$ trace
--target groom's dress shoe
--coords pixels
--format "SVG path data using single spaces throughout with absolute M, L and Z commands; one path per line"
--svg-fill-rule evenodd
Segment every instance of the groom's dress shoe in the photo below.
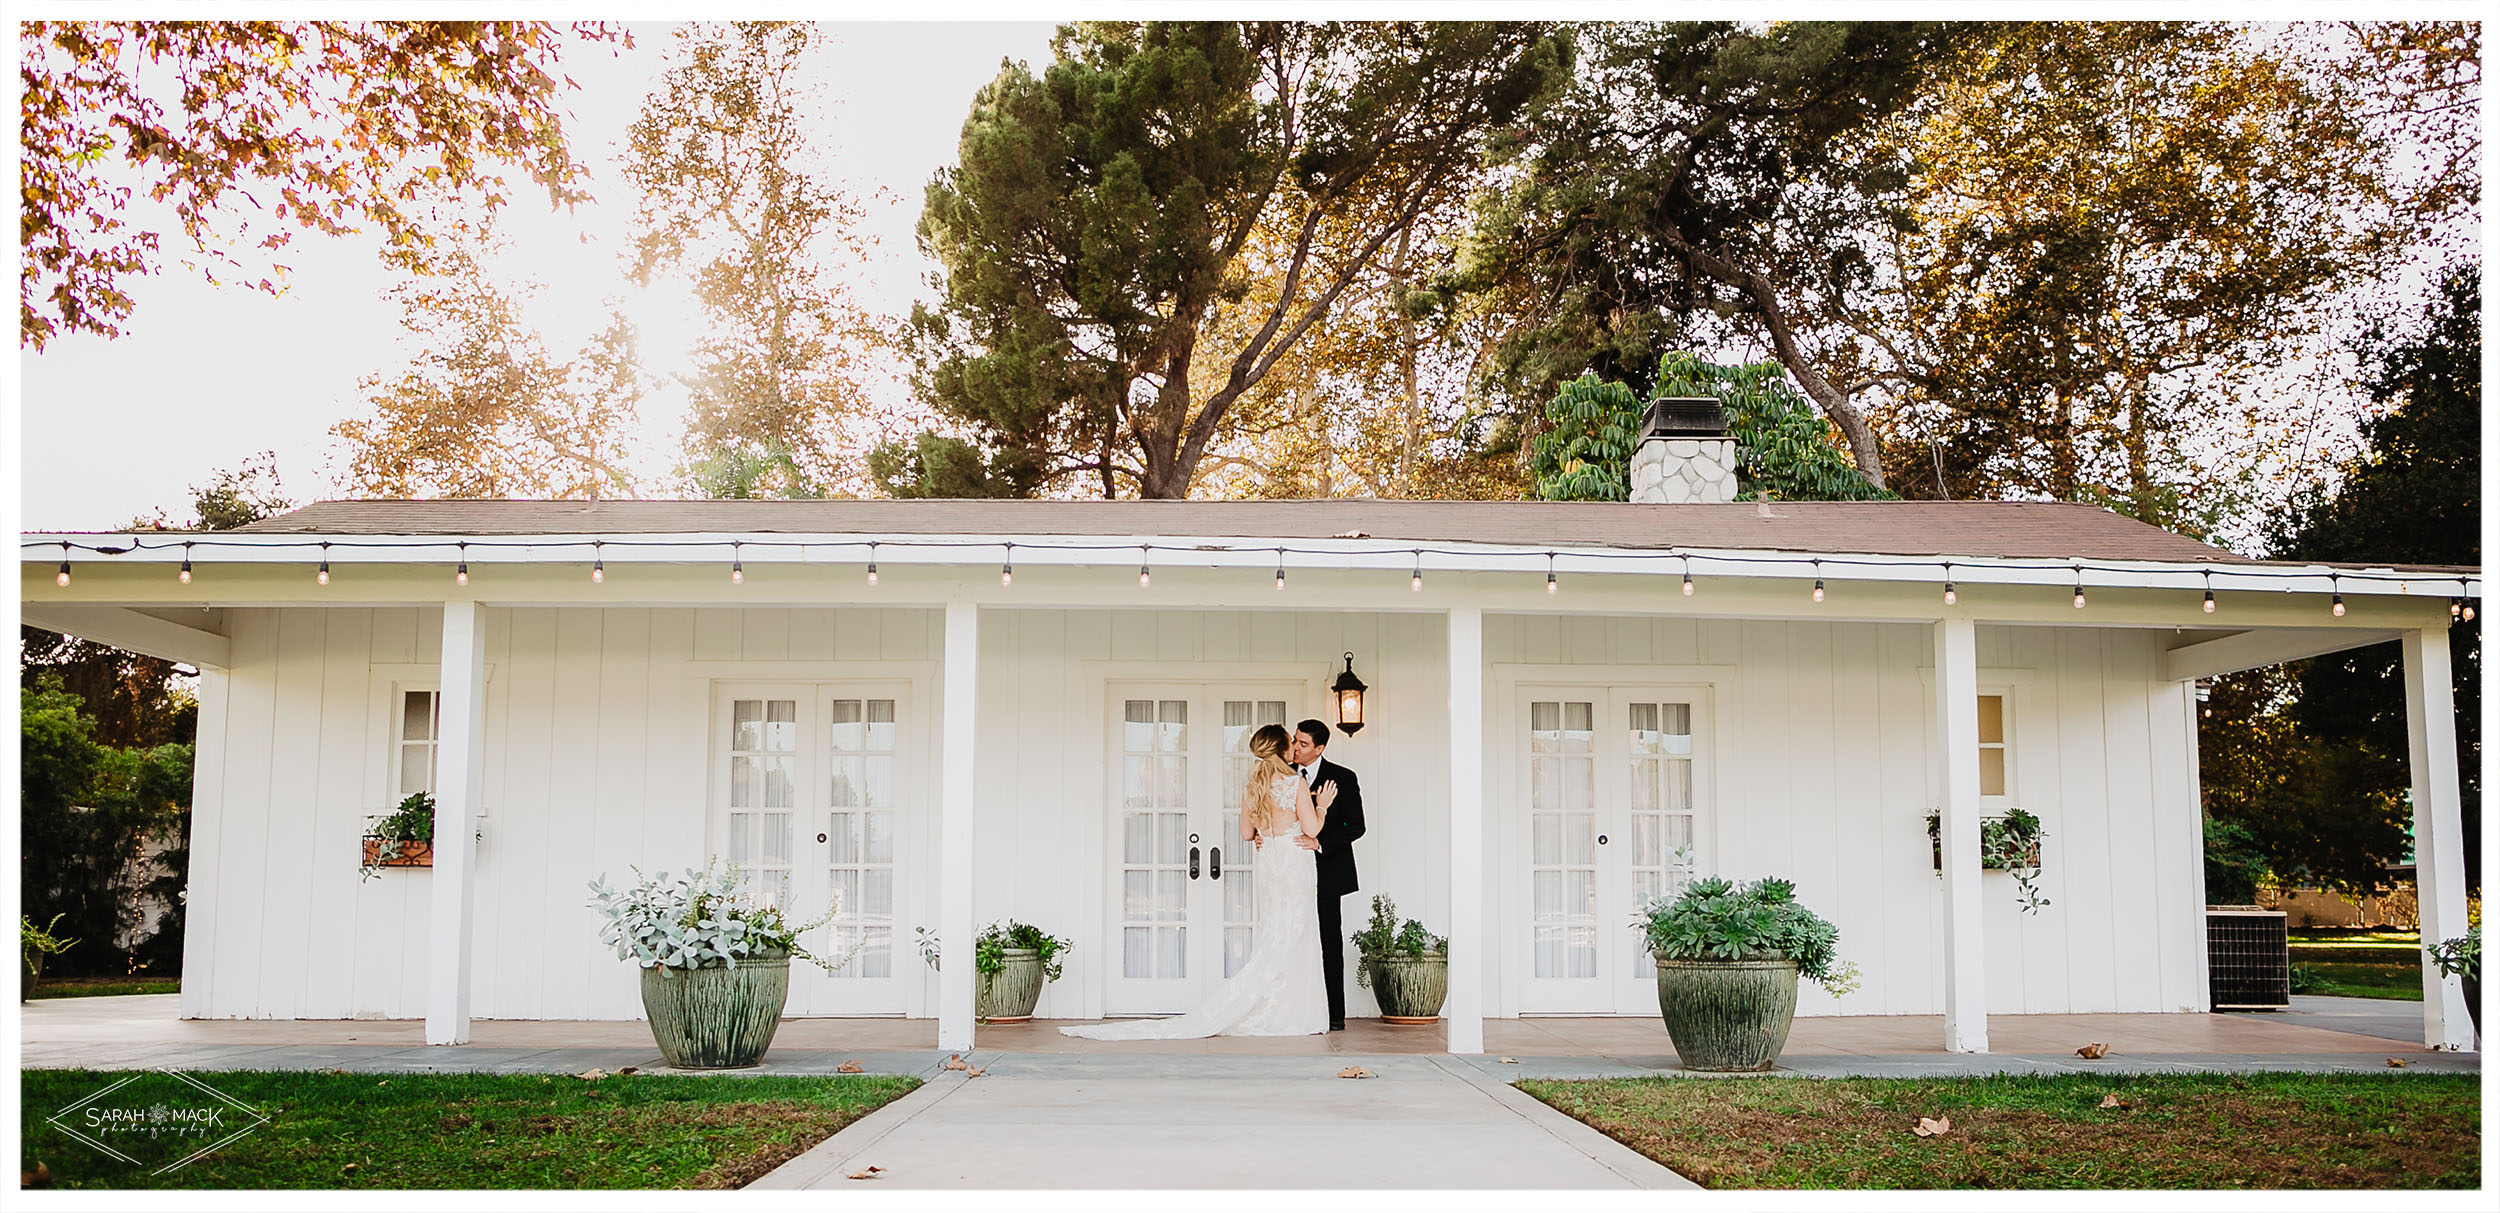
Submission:
M 1330 1031 L 1341 1031 L 1345 1030 L 1345 1024 L 1343 1020 L 1331 1020 L 1330 1027 Z

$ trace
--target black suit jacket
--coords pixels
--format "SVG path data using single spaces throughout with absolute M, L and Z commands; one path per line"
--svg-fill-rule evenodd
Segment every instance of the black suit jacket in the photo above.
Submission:
M 1333 781 L 1338 789 L 1334 800 L 1326 812 L 1324 824 L 1318 836 L 1320 849 L 1316 856 L 1319 892 L 1323 896 L 1341 896 L 1358 891 L 1358 874 L 1351 844 L 1364 835 L 1366 829 L 1359 780 L 1354 771 L 1323 757 L 1315 767 L 1310 784 L 1315 796 L 1320 787 Z

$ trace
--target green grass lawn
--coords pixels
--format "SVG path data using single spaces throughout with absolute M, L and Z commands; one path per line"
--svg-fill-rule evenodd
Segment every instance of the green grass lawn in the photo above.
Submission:
M 2289 932 L 2290 958 L 2304 982 L 2296 986 L 2296 993 L 2421 1001 L 2420 970 L 2422 956 L 2416 932 L 2368 928 L 2300 928 Z
M 26 1070 L 21 1076 L 22 1171 L 46 1165 L 52 1187 L 228 1189 L 484 1189 L 735 1188 L 756 1179 L 864 1114 L 920 1085 L 916 1078 L 879 1076 L 610 1076 L 593 1082 L 570 1076 L 237 1071 L 197 1073 L 193 1076 L 269 1115 L 272 1123 L 216 1153 L 162 1177 L 107 1157 L 46 1123 L 45 1118 L 127 1073 L 80 1070 Z
M 46 999 L 103 996 L 174 994 L 180 992 L 180 981 L 172 979 L 95 978 L 46 979 L 28 996 L 32 999 Z
M 1519 1088 L 1709 1188 L 2274 1189 L 2473 1188 L 2479 1185 L 2479 1076 L 2390 1073 L 2386 1075 L 2215 1075 L 2006 1077 L 1953 1079 L 1655 1078 L 1590 1081 L 1521 1081 Z M 1914 1133 L 1920 1117 L 1949 1117 L 1950 1131 L 1932 1138 Z M 2125 1106 L 2100 1106 L 2113 1093 Z

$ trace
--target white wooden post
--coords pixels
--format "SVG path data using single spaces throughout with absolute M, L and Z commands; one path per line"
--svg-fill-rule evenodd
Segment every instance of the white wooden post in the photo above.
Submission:
M 940 898 L 939 1049 L 969 1051 L 974 1045 L 975 990 L 973 940 L 973 853 L 976 686 L 979 609 L 975 603 L 956 601 L 946 606 L 943 658 L 943 720 L 941 745 L 939 884 Z
M 451 600 L 444 603 L 439 690 L 440 718 L 431 890 L 428 983 L 425 997 L 427 1042 L 431 1045 L 464 1045 L 469 1039 L 472 978 L 475 835 L 483 782 L 484 719 L 484 642 L 482 610 L 474 600 Z
M 2412 630 L 2402 634 L 2414 824 L 2415 873 L 2421 940 L 2425 945 L 2464 935 L 2467 927 L 2461 832 L 2461 797 L 2456 745 L 2451 652 L 2445 631 Z M 2460 979 L 2442 975 L 2425 952 L 2422 968 L 2424 1040 L 2433 1049 L 2466 1050 L 2474 1048 L 2474 1034 Z
M 1935 626 L 1936 729 L 1941 747 L 1942 795 L 1939 809 L 1945 903 L 1946 1049 L 1951 1052 L 1982 1053 L 1988 1052 L 1981 877 L 1975 626 L 1971 619 L 1941 619 Z
M 1484 1053 L 1483 993 L 1488 946 L 1484 936 L 1483 767 L 1483 682 L 1482 611 L 1477 606 L 1452 607 L 1448 620 L 1449 697 L 1450 885 L 1449 986 L 1447 1000 L 1447 1049 L 1454 1054 Z

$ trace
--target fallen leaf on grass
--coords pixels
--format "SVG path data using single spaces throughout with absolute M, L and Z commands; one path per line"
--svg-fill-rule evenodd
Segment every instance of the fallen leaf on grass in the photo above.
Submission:
M 342 1174 L 352 1174 L 360 1169 L 360 1164 L 353 1162 L 349 1162 L 341 1168 Z
M 2108 1053 L 2110 1047 L 2104 1042 L 2092 1042 L 2076 1050 L 2077 1055 L 2086 1059 L 2100 1059 Z
M 616 1072 L 619 1076 L 637 1074 L 640 1067 L 632 1066 L 625 1066 Z
M 2104 1109 L 2128 1109 L 2134 1106 L 2133 1102 L 2121 1100 L 2115 1093 L 2106 1094 L 2098 1106 Z
M 21 1172 L 21 1188 L 31 1188 L 49 1185 L 51 1177 L 47 1164 L 39 1161 L 33 1169 Z
M 2390 1057 L 2386 1059 L 2386 1065 L 2390 1068 L 2402 1068 L 2406 1066 L 2408 1062 L 2401 1058 Z
M 858 1074 L 864 1072 L 864 1066 L 858 1060 L 850 1060 L 837 1067 L 836 1073 L 845 1074 Z
M 594 1081 L 607 1077 L 607 1072 L 601 1068 L 593 1068 L 574 1075 L 579 1079 L 590 1081 Z
M 1337 1077 L 1348 1079 L 1363 1079 L 1376 1076 L 1359 1066 L 1350 1066 L 1338 1072 Z
M 883 1172 L 883 1167 L 872 1165 L 862 1170 L 848 1173 L 845 1177 L 852 1180 L 867 1180 L 876 1178 Z
M 1503 1064 L 1519 1064 L 1516 1058 L 1507 1057 L 1503 1057 L 1498 1060 Z
M 970 1068 L 960 1054 L 954 1054 L 940 1067 L 944 1070 L 964 1071 Z
M 1941 1136 L 1949 1132 L 1952 1126 L 1949 1117 L 1926 1118 L 1921 1116 L 1914 1130 L 1915 1134 L 1922 1137 L 1930 1137 Z

